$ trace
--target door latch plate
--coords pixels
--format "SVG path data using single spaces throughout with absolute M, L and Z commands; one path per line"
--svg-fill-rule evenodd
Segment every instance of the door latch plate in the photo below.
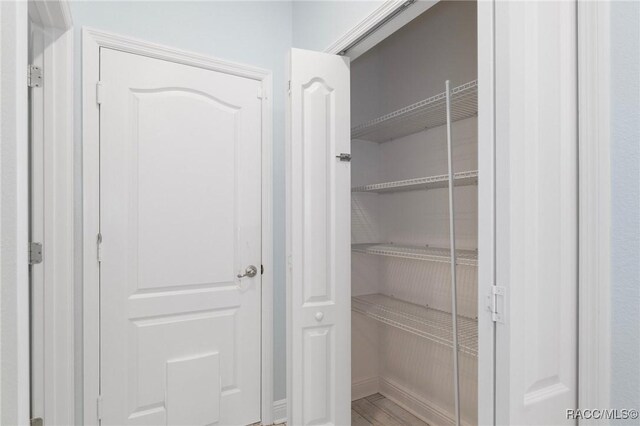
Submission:
M 493 321 L 499 323 L 505 323 L 506 305 L 506 288 L 502 286 L 492 286 L 491 293 L 489 296 L 489 302 L 488 309 L 490 310 Z

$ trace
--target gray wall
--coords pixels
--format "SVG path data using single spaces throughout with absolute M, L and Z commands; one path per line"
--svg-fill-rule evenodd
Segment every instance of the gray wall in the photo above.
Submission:
M 640 409 L 640 3 L 635 1 L 616 1 L 611 3 L 611 172 L 612 183 L 611 274 L 611 333 L 611 408 Z M 628 423 L 638 424 L 637 420 Z
M 273 96 L 274 116 L 273 162 L 274 176 L 274 287 L 274 399 L 286 398 L 285 342 L 284 195 L 284 99 L 285 63 L 286 55 L 292 43 L 292 3 L 281 1 L 255 2 L 237 1 L 187 2 L 180 1 L 110 2 L 91 2 L 77 1 L 72 3 L 72 13 L 76 35 L 75 58 L 76 62 L 75 125 L 76 150 L 75 159 L 77 173 L 76 180 L 76 266 L 76 305 L 77 325 L 81 328 L 82 274 L 81 267 L 82 238 L 81 137 L 81 27 L 87 26 L 116 33 L 268 69 L 273 72 L 274 92 Z M 76 331 L 76 360 L 82 360 L 82 331 L 79 327 Z M 77 389 L 82 390 L 82 365 L 80 361 L 76 366 Z M 76 393 L 77 416 L 81 416 L 81 392 Z M 82 424 L 81 417 L 77 417 L 77 423 Z

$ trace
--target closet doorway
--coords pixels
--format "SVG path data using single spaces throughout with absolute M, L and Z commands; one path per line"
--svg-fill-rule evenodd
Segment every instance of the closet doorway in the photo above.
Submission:
M 429 424 L 567 424 L 566 409 L 577 405 L 577 191 L 576 6 L 560 2 L 522 4 L 443 1 L 434 3 L 382 36 L 378 33 L 414 7 L 407 2 L 394 18 L 378 27 L 356 29 L 327 52 L 351 57 L 349 71 L 331 55 L 293 50 L 291 61 L 289 168 L 290 214 L 289 223 L 289 419 L 295 424 L 376 424 L 375 413 L 418 419 Z M 348 77 L 350 114 L 345 118 L 340 101 Z M 343 274 L 344 252 L 351 250 L 350 269 Z M 351 189 L 350 205 L 344 203 L 343 188 Z M 307 271 L 327 271 L 307 277 Z M 367 49 L 357 48 L 376 38 Z

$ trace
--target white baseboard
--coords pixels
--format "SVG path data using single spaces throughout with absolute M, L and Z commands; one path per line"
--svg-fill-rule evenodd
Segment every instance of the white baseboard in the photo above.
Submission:
M 379 392 L 379 379 L 376 375 L 376 377 L 367 378 L 352 382 L 352 401 L 363 398 L 365 397 Z
M 287 418 L 287 399 L 282 399 L 274 402 L 273 407 L 273 412 L 274 424 L 285 423 Z
M 447 410 L 423 398 L 417 396 L 409 391 L 401 385 L 392 381 L 381 377 L 379 380 L 379 392 L 386 397 L 413 414 L 421 418 L 430 424 L 437 425 L 455 425 L 453 414 Z M 468 426 L 468 423 L 462 422 L 463 425 Z
M 380 377 L 374 377 L 365 379 L 352 383 L 352 400 L 359 399 L 379 392 L 380 393 L 405 409 L 430 424 L 437 425 L 456 425 L 451 412 L 431 402 L 412 393 L 402 386 L 391 380 Z M 273 411 L 274 424 L 278 424 L 285 423 L 287 418 L 287 399 L 282 399 L 274 402 Z M 472 426 L 469 424 L 462 421 L 462 426 Z

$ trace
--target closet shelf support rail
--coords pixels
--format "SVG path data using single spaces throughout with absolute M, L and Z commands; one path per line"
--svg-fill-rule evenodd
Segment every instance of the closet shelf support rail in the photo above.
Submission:
M 352 311 L 362 314 L 370 318 L 433 342 L 453 348 L 452 335 L 452 318 L 450 313 L 404 301 L 381 294 L 368 294 L 370 295 L 356 296 L 352 297 Z M 459 352 L 473 357 L 477 357 L 477 337 L 478 333 L 477 320 L 460 316 L 459 321 L 459 335 L 460 344 L 458 348 Z
M 432 189 L 445 188 L 449 187 L 449 174 L 409 179 L 405 180 L 388 182 L 358 186 L 352 188 L 352 193 L 362 193 L 366 192 L 381 193 Z M 472 171 L 457 172 L 454 176 L 454 185 L 459 186 L 476 185 L 478 181 L 478 170 L 470 170 Z
M 390 243 L 377 243 L 375 244 L 352 244 L 352 252 L 416 260 L 449 263 L 451 260 L 449 248 L 441 248 L 425 246 L 416 246 L 402 245 Z M 477 251 L 473 250 L 457 250 L 456 261 L 458 265 L 473 266 L 477 266 Z
M 351 132 L 352 139 L 361 139 L 381 143 L 429 129 L 447 124 L 446 106 L 447 93 L 443 92 L 364 123 L 352 127 Z M 476 79 L 452 89 L 450 99 L 454 108 L 451 112 L 451 118 L 453 122 L 476 116 L 478 109 L 478 85 Z

